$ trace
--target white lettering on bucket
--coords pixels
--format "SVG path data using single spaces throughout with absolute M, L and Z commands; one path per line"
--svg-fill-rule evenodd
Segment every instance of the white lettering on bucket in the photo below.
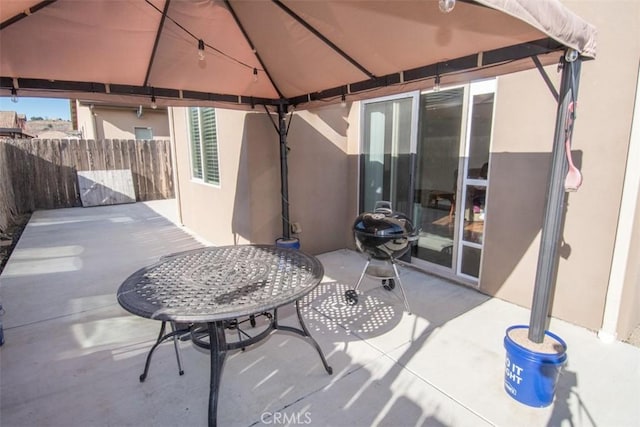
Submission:
M 505 373 L 506 377 L 520 385 L 522 380 L 521 373 L 522 375 L 523 368 L 515 364 L 512 364 L 508 357 L 506 360 L 506 364 Z
M 513 396 L 517 395 L 517 391 L 509 382 L 505 381 L 505 387 Z

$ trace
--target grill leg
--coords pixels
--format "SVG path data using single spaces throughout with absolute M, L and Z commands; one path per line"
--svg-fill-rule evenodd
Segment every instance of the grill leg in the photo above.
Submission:
M 371 258 L 369 258 L 363 270 L 355 288 L 354 287 L 354 291 L 358 291 L 357 290 L 361 283 L 364 277 L 368 267 L 371 262 Z
M 394 270 L 395 275 L 399 285 L 399 288 L 402 294 L 404 302 L 405 307 L 409 315 L 410 313 L 411 315 L 411 310 L 405 293 L 403 285 L 401 281 L 399 273 L 395 262 L 392 262 L 392 266 Z

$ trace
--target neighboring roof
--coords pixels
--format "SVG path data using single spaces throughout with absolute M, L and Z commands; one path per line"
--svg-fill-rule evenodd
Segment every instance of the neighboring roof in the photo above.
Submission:
M 12 139 L 17 138 L 17 139 L 28 138 L 33 138 L 33 136 L 29 134 L 24 132 L 22 129 L 18 128 L 0 128 L 0 137 L 7 138 L 7 137 Z
M 10 88 L 16 87 L 20 96 L 47 96 L 101 100 L 117 103 L 149 104 L 152 95 L 160 105 L 199 105 L 277 103 L 284 98 L 291 104 L 306 105 L 313 101 L 339 101 L 342 94 L 356 99 L 432 85 L 437 75 L 443 84 L 503 74 L 533 67 L 530 56 L 537 56 L 544 65 L 558 61 L 558 51 L 571 47 L 586 57 L 595 57 L 595 29 L 556 0 L 459 0 L 451 14 L 440 13 L 437 1 L 222 1 L 108 0 L 43 2 L 39 0 L 0 0 L 0 94 L 8 96 Z M 198 42 L 202 40 L 204 61 L 198 61 Z
M 14 111 L 0 111 L 0 128 L 21 128 L 18 124 L 18 114 Z

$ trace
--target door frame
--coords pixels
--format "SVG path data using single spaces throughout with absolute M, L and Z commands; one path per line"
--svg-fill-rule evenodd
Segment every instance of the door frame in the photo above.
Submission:
M 463 226 L 458 221 L 464 222 L 464 212 L 466 197 L 466 190 L 468 185 L 480 185 L 485 187 L 485 218 L 487 217 L 489 209 L 486 202 L 489 198 L 489 176 L 482 182 L 476 179 L 468 178 L 469 156 L 471 145 L 471 140 L 473 97 L 479 95 L 493 93 L 494 95 L 490 137 L 489 138 L 489 166 L 491 161 L 493 137 L 495 128 L 495 119 L 497 79 L 487 79 L 467 84 L 465 90 L 464 119 L 465 123 L 464 134 L 464 142 L 461 146 L 461 160 L 463 173 L 458 176 L 458 184 L 457 194 L 463 202 L 456 205 L 456 225 L 457 235 L 453 238 L 456 246 L 453 273 L 455 277 L 471 284 L 478 289 L 482 272 L 482 260 L 484 256 L 484 238 L 486 234 L 486 222 L 483 226 L 483 242 L 479 244 L 472 242 L 465 242 L 461 230 Z M 462 251 L 464 246 L 474 247 L 481 250 L 478 278 L 462 273 Z

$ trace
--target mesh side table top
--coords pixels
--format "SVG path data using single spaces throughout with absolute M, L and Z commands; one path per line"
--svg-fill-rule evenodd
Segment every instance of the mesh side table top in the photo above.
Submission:
M 298 300 L 318 285 L 324 273 L 321 263 L 315 258 L 300 251 L 267 245 L 246 245 L 242 246 L 209 247 L 190 251 L 166 257 L 154 264 L 136 271 L 123 282 L 117 293 L 118 301 L 123 308 L 138 316 L 159 320 L 169 320 L 179 322 L 208 322 L 231 319 L 266 311 Z

